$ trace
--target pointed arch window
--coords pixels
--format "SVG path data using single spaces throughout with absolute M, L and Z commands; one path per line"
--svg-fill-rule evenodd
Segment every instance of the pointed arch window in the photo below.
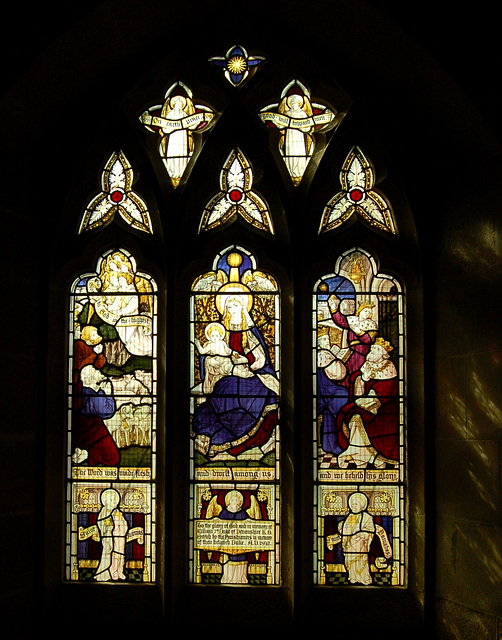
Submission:
M 323 277 L 316 283 L 313 296 L 314 430 L 316 478 L 314 504 L 315 532 L 315 583 L 340 586 L 404 586 L 406 582 L 406 524 L 405 343 L 404 292 L 399 280 L 378 270 L 374 256 L 360 248 L 354 248 L 339 257 L 334 272 Z
M 156 499 L 157 315 L 157 287 L 150 275 L 138 271 L 134 257 L 123 248 L 102 254 L 95 271 L 82 274 L 71 286 L 69 305 L 69 349 L 67 471 L 66 580 L 82 582 L 154 582 L 156 575 L 155 547 Z
M 279 406 L 280 389 L 279 292 L 277 283 L 272 275 L 258 270 L 254 256 L 241 247 L 231 246 L 216 257 L 211 270 L 200 275 L 193 283 L 190 302 L 190 424 L 191 438 L 190 470 L 190 580 L 195 583 L 221 584 L 278 585 L 280 581 Z
M 335 87 L 327 100 L 312 97 L 306 84 L 298 79 L 267 82 L 278 101 L 263 108 L 267 73 L 256 97 L 251 92 L 254 74 L 264 60 L 237 45 L 210 62 L 224 71 L 214 76 L 226 89 L 221 95 L 211 86 L 214 108 L 196 98 L 186 83 L 168 81 L 163 102 L 146 110 L 138 104 L 132 119 L 141 135 L 166 200 L 156 213 L 155 229 L 126 155 L 118 150 L 109 159 L 102 174 L 101 192 L 88 202 L 79 231 L 80 248 L 91 238 L 98 259 L 72 283 L 69 298 L 69 367 L 67 404 L 65 575 L 68 582 L 149 583 L 163 589 L 162 573 L 177 595 L 231 598 L 228 586 L 243 585 L 272 599 L 313 590 L 329 603 L 331 588 L 382 587 L 395 593 L 408 585 L 408 501 L 405 287 L 396 270 L 380 266 L 380 249 L 399 246 L 396 217 L 387 197 L 377 190 L 375 167 L 359 146 L 353 146 L 339 171 L 340 186 L 328 191 L 318 211 L 312 206 L 326 185 L 312 196 L 306 183 L 331 172 L 332 146 L 349 100 Z M 157 480 L 166 467 L 166 537 L 160 524 L 164 484 Z M 161 560 L 169 533 L 172 537 L 172 576 Z M 285 181 L 279 185 L 268 163 L 271 148 Z M 161 211 L 168 211 L 166 241 L 157 242 Z M 140 267 L 146 259 L 163 262 L 160 270 Z M 254 136 L 265 124 L 272 136 Z M 220 188 L 206 177 L 216 172 Z M 231 103 L 231 118 L 220 105 Z M 253 166 L 245 154 L 252 148 Z M 158 369 L 166 377 L 159 385 Z

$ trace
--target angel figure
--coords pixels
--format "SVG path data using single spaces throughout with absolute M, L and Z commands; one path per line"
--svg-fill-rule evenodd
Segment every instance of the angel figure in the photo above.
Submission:
M 279 150 L 295 186 L 300 184 L 315 147 L 314 133 L 328 130 L 335 125 L 335 112 L 324 105 L 311 102 L 309 90 L 300 81 L 294 80 L 286 86 L 281 95 L 281 102 L 276 105 L 269 105 L 259 113 L 261 120 L 280 130 Z
M 194 132 L 199 132 L 207 129 L 214 124 L 214 111 L 208 107 L 198 104 L 194 105 L 192 91 L 180 81 L 172 85 L 165 95 L 165 100 L 162 106 L 158 105 L 143 113 L 140 117 L 141 122 L 151 131 L 160 135 L 159 152 L 174 187 L 178 186 L 194 151 Z
M 243 509 L 244 498 L 241 492 L 236 490 L 232 490 L 225 494 L 225 507 L 223 508 L 218 502 L 218 496 L 216 495 L 211 499 L 206 512 L 206 518 L 217 517 L 222 520 L 232 520 L 261 519 L 261 511 L 256 497 L 252 494 L 250 496 L 250 505 L 247 509 Z M 221 584 L 248 584 L 248 579 L 247 575 L 248 559 L 246 553 L 232 555 L 226 554 L 222 554 L 223 570 L 221 580 Z

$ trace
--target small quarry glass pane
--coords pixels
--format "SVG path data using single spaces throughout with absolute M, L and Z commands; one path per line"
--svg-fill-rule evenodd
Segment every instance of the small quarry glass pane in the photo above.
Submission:
M 328 585 L 401 586 L 405 584 L 405 559 L 401 551 L 405 542 L 405 498 L 406 478 L 404 293 L 398 280 L 378 271 L 373 257 L 361 249 L 354 249 L 340 256 L 334 273 L 325 276 L 316 283 L 313 299 L 313 337 L 314 443 L 316 495 L 314 567 L 315 583 Z
M 66 580 L 82 582 L 153 582 L 155 578 L 155 495 L 157 376 L 157 308 L 156 285 L 150 276 L 137 270 L 134 258 L 126 250 L 115 250 L 101 256 L 95 272 L 84 274 L 73 283 L 70 295 L 69 330 L 70 336 L 67 458 L 68 508 L 66 566 Z

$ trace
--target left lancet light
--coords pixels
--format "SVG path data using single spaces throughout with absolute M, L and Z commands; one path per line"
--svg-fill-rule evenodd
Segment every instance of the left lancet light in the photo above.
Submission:
M 101 179 L 102 190 L 86 207 L 79 230 L 79 234 L 94 229 L 105 226 L 112 221 L 117 213 L 122 217 L 125 222 L 135 229 L 149 233 L 153 233 L 151 221 L 147 206 L 141 197 L 131 189 L 135 177 L 132 168 L 122 151 L 113 153 L 104 168 Z
M 177 82 L 170 87 L 165 95 L 163 104 L 154 106 L 142 113 L 139 119 L 147 130 L 158 135 L 158 152 L 174 187 L 178 187 L 194 152 L 195 146 L 195 136 L 205 132 L 214 125 L 216 119 L 214 110 L 208 106 L 194 103 L 192 91 L 183 82 Z

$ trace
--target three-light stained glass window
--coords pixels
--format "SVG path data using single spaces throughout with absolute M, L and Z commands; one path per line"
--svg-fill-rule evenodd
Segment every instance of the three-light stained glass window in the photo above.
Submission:
M 378 271 L 374 257 L 361 249 L 356 248 L 340 256 L 334 272 L 323 277 L 316 284 L 313 297 L 313 360 L 315 469 L 314 510 L 315 545 L 314 554 L 315 583 L 336 586 L 402 586 L 406 585 L 405 540 L 405 484 L 406 480 L 405 421 L 405 361 L 404 292 L 398 280 Z
M 69 343 L 67 473 L 66 579 L 79 582 L 146 583 L 155 581 L 155 553 L 157 358 L 157 307 L 156 284 L 148 274 L 138 271 L 134 257 L 124 249 L 116 249 L 101 256 L 94 272 L 85 273 L 75 280 L 71 289 L 69 305 Z
M 312 297 L 312 337 L 287 347 L 312 351 L 312 384 L 305 399 L 312 411 L 314 462 L 313 497 L 313 582 L 318 585 L 353 587 L 406 587 L 406 495 L 405 294 L 400 279 L 379 269 L 377 256 L 357 246 L 334 259 L 333 271 L 316 281 Z M 242 245 L 224 247 L 183 292 L 189 300 L 188 381 L 185 430 L 189 456 L 188 475 L 187 571 L 190 584 L 268 586 L 281 585 L 281 529 L 280 400 L 281 394 L 280 289 L 274 274 L 262 269 L 252 252 Z M 139 269 L 134 256 L 122 247 L 104 252 L 72 285 L 69 298 L 69 348 L 66 467 L 65 578 L 72 582 L 147 583 L 156 582 L 157 348 L 157 287 L 153 277 Z M 286 184 L 297 187 L 311 175 L 345 114 L 312 96 L 304 83 L 292 78 L 272 103 L 260 109 L 255 123 L 271 131 L 270 145 L 277 149 Z M 165 92 L 163 102 L 143 112 L 139 118 L 165 169 L 164 179 L 173 189 L 184 188 L 202 147 L 202 139 L 224 115 L 197 99 L 187 85 L 177 81 Z M 230 226 L 239 219 L 248 238 L 256 232 L 274 243 L 274 211 L 254 187 L 261 179 L 240 147 L 239 127 L 235 127 L 236 137 L 219 173 L 220 187 L 209 191 L 205 206 L 192 214 L 198 218 L 198 238 L 230 234 Z M 319 213 L 319 234 L 336 233 L 343 225 L 357 222 L 397 240 L 395 213 L 386 197 L 376 189 L 375 167 L 358 146 L 352 147 L 340 171 L 340 185 Z M 86 205 L 78 234 L 93 233 L 115 222 L 151 238 L 155 231 L 145 199 L 135 190 L 133 168 L 121 150 L 111 155 L 102 172 L 100 192 Z M 226 79 L 235 87 L 251 80 L 263 57 L 251 56 L 238 45 L 210 61 L 224 69 Z M 305 309 L 309 299 L 296 299 L 295 309 Z M 164 347 L 171 338 L 163 329 L 160 338 Z M 287 450 L 297 462 L 306 453 Z
M 191 583 L 222 584 L 271 585 L 279 583 L 279 529 L 280 525 L 279 464 L 279 389 L 280 367 L 279 336 L 279 288 L 272 275 L 258 269 L 253 256 L 241 247 L 232 246 L 217 256 L 211 269 L 197 277 L 192 286 L 190 302 L 190 477 L 189 570 Z

